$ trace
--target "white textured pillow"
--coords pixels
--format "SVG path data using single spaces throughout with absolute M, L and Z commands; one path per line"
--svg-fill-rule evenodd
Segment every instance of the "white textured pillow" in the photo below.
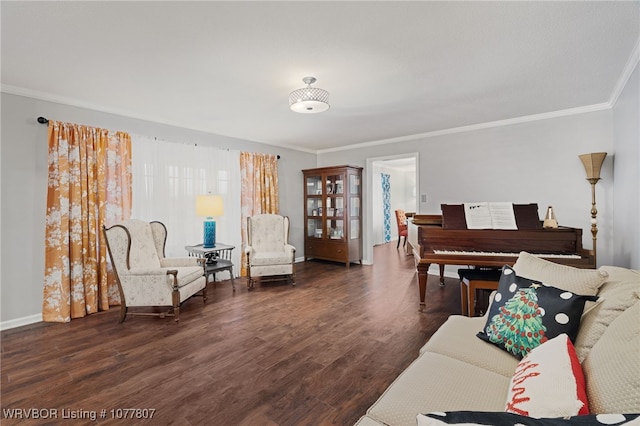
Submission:
M 581 362 L 585 359 L 590 350 L 605 332 L 608 326 L 622 313 L 640 300 L 640 271 L 611 266 L 602 266 L 601 270 L 607 272 L 609 276 L 598 292 L 599 302 L 592 310 L 585 312 L 581 320 L 580 330 L 575 341 L 575 346 L 578 357 Z
M 607 327 L 605 332 L 594 345 L 582 365 L 587 382 L 587 389 L 590 407 L 593 412 L 605 413 L 622 412 L 633 412 L 640 413 L 640 301 L 624 311 Z
M 596 295 L 600 286 L 604 283 L 608 276 L 606 272 L 602 270 L 584 269 L 559 264 L 542 259 L 526 252 L 521 252 L 513 268 L 519 276 L 543 282 L 546 284 L 581 295 Z

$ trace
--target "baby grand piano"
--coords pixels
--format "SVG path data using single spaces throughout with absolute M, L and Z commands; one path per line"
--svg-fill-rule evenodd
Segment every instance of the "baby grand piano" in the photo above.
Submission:
M 526 251 L 549 261 L 581 268 L 595 268 L 595 257 L 591 251 L 582 248 L 582 229 L 561 226 L 554 229 L 543 229 L 537 214 L 537 204 L 514 205 L 518 230 L 467 229 L 464 220 L 464 212 L 462 205 L 442 205 L 443 215 L 416 215 L 408 221 L 408 252 L 414 256 L 418 275 L 420 298 L 420 311 L 424 311 L 428 268 L 433 264 L 440 264 L 440 285 L 444 285 L 444 265 L 465 265 L 479 267 L 501 267 L 506 264 L 512 265 L 516 262 L 519 252 Z

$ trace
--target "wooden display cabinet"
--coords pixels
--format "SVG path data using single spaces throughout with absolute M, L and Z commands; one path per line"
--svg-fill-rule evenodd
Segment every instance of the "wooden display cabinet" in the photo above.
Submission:
M 334 166 L 321 168 L 303 170 L 304 178 L 304 209 L 305 260 L 314 258 L 340 262 L 344 262 L 347 267 L 353 262 L 362 263 L 362 168 L 355 166 Z

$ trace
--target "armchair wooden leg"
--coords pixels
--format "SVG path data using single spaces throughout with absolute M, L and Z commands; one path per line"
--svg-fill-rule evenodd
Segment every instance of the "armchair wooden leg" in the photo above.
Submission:
M 177 323 L 179 322 L 180 304 L 180 294 L 178 290 L 174 289 L 172 293 L 173 310 L 175 318 L 175 322 Z
M 125 303 L 123 299 L 121 302 L 120 309 L 120 314 L 119 323 L 121 323 L 125 321 L 127 313 L 127 308 Z
M 397 245 L 397 250 L 399 247 L 401 238 L 399 235 Z

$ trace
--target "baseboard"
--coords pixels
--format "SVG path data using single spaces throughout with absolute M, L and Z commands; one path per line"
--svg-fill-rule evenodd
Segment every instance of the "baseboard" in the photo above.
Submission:
M 0 331 L 2 331 L 10 329 L 43 321 L 41 313 L 6 321 L 0 322 Z

